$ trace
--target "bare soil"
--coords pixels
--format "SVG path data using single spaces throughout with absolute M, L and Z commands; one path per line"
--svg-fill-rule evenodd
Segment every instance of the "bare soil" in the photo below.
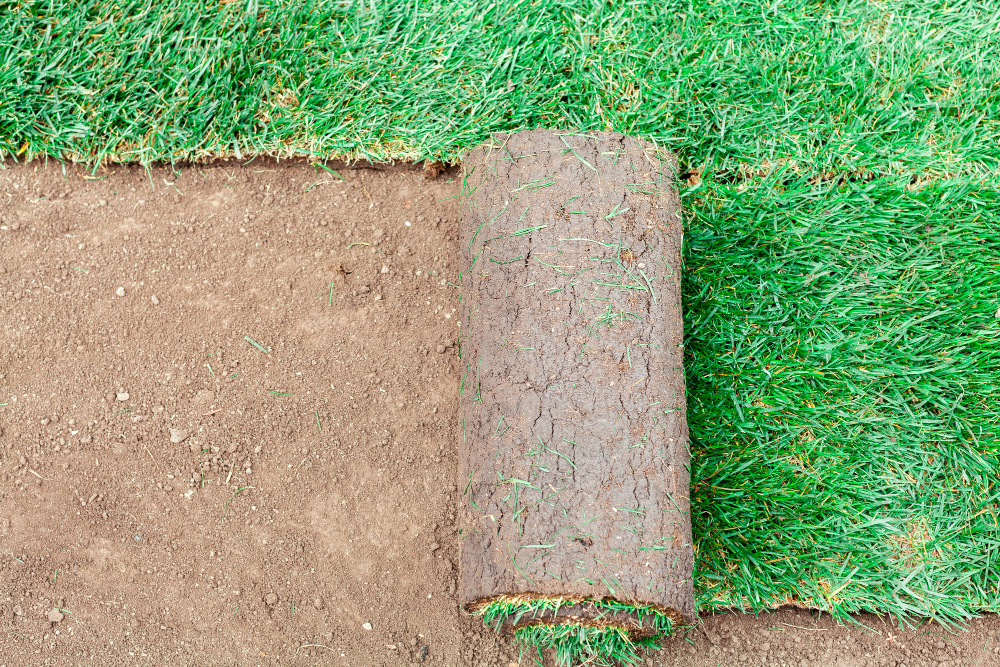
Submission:
M 38 163 L 0 165 L 0 663 L 0 667 L 27 665 L 497 665 L 534 664 L 459 608 L 457 594 L 456 478 L 457 330 L 458 183 L 453 171 L 428 181 L 416 167 L 342 169 L 343 180 L 310 165 L 256 160 L 171 169 L 113 166 L 92 174 L 82 166 Z M 758 618 L 738 614 L 712 616 L 650 657 L 650 665 L 997 665 L 997 619 L 990 617 L 954 634 L 935 625 L 905 632 L 883 618 L 861 618 L 871 629 L 842 627 L 804 611 L 788 610 Z

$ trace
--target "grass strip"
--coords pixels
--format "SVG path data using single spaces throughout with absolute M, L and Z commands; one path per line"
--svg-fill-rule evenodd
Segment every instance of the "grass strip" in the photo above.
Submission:
M 765 172 L 780 168 L 811 174 L 956 174 L 995 168 L 1000 160 L 999 23 L 989 3 L 843 0 L 821 12 L 811 0 L 788 0 L 777 13 L 737 0 L 693 0 L 595 5 L 585 0 L 464 0 L 430 4 L 396 0 L 373 3 L 331 3 L 320 0 L 269 0 L 220 4 L 213 0 L 113 1 L 24 3 L 0 2 L 0 153 L 23 159 L 43 155 L 82 160 L 177 161 L 221 155 L 247 159 L 262 154 L 383 160 L 458 159 L 463 151 L 497 132 L 545 126 L 589 131 L 611 129 L 658 141 L 706 172 Z
M 903 618 L 930 616 L 947 623 L 980 611 L 999 610 L 993 563 L 998 554 L 997 500 L 1000 496 L 1000 323 L 995 278 L 1000 267 L 1000 176 L 944 178 L 917 188 L 906 178 L 824 182 L 785 173 L 760 176 L 734 186 L 714 179 L 683 195 L 690 212 L 683 281 L 686 332 L 685 358 L 692 451 L 692 516 L 696 553 L 696 593 L 701 611 L 733 607 L 757 610 L 791 602 L 827 611 L 841 619 L 856 611 L 884 612 Z
M 482 617 L 487 626 L 499 631 L 507 624 L 512 624 L 515 628 L 513 635 L 521 650 L 521 657 L 533 654 L 541 665 L 543 651 L 551 649 L 558 667 L 583 664 L 603 667 L 638 664 L 644 660 L 643 651 L 658 649 L 660 640 L 674 631 L 670 617 L 650 607 L 638 606 L 609 599 L 587 601 L 601 612 L 630 614 L 652 630 L 651 634 L 639 637 L 625 628 L 612 625 L 594 627 L 577 623 L 562 622 L 550 623 L 547 615 L 574 604 L 572 599 L 541 599 L 499 598 L 491 601 L 475 612 Z

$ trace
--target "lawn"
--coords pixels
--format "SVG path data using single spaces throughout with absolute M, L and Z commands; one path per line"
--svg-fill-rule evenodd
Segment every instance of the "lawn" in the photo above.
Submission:
M 0 153 L 21 160 L 44 155 L 96 163 L 259 155 L 452 160 L 492 132 L 542 126 L 616 130 L 655 141 L 677 152 L 684 171 L 687 364 L 692 451 L 697 593 L 701 611 L 733 606 L 756 610 L 791 601 L 839 614 L 863 610 L 955 620 L 983 610 L 1000 611 L 998 497 L 1000 410 L 1000 67 L 1000 6 L 990 2 L 653 0 L 636 2 L 417 0 L 84 2 L 0 0 Z

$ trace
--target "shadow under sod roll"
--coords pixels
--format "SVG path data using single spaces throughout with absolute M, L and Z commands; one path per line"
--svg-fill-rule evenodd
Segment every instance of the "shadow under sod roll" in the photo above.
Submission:
M 461 602 L 466 610 L 483 614 L 499 631 L 512 632 L 532 626 L 568 626 L 616 629 L 630 640 L 649 637 L 694 619 L 693 561 L 689 504 L 689 456 L 683 364 L 683 331 L 680 294 L 682 225 L 674 156 L 663 150 L 622 134 L 534 130 L 496 137 L 464 155 L 461 189 L 460 448 Z

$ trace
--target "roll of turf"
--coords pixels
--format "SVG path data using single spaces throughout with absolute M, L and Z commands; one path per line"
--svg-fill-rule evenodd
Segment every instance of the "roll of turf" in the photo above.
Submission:
M 693 561 L 689 507 L 689 456 L 684 385 L 680 288 L 682 227 L 674 157 L 656 147 L 619 134 L 537 130 L 498 136 L 465 154 L 462 173 L 460 351 L 461 355 L 460 422 L 461 557 L 460 594 L 463 607 L 525 643 L 555 648 L 558 660 L 635 659 L 637 647 L 694 618 Z

